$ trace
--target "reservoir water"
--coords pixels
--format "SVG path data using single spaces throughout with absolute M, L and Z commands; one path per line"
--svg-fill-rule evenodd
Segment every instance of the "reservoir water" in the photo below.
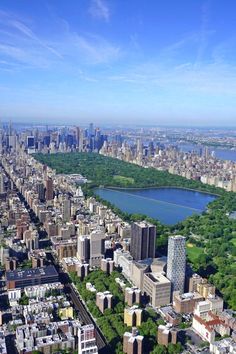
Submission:
M 129 213 L 133 213 L 144 214 L 150 217 L 157 219 L 163 223 L 168 225 L 175 224 L 194 214 L 200 214 L 205 210 L 208 203 L 214 200 L 216 196 L 191 190 L 175 188 L 162 188 L 136 189 L 121 189 L 101 188 L 95 188 L 95 193 L 103 199 L 108 201 L 123 211 Z

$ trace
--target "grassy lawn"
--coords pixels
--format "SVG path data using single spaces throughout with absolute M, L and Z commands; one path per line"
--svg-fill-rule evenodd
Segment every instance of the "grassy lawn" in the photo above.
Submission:
M 134 178 L 130 177 L 127 177 L 119 175 L 115 175 L 113 178 L 113 179 L 115 182 L 127 185 L 134 184 Z
M 198 247 L 195 245 L 191 243 L 187 243 L 187 255 L 190 261 L 193 263 L 195 262 L 200 254 L 204 252 L 203 248 Z

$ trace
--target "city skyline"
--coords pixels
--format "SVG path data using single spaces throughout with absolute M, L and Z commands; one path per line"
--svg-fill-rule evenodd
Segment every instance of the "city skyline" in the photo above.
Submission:
M 159 125 L 234 126 L 236 85 L 235 49 L 235 38 L 233 34 L 235 4 L 230 0 L 226 8 L 222 1 L 182 1 L 177 5 L 170 1 L 163 3 L 151 1 L 146 5 L 143 1 L 127 2 L 96 0 L 65 3 L 66 2 L 45 1 L 28 6 L 28 2 L 7 1 L 3 0 L 0 6 L 0 69 L 1 73 L 0 92 L 0 115 L 3 121 L 11 118 L 15 122 L 69 123 L 74 124 L 79 121 L 83 124 L 89 122 L 109 124 L 136 124 Z

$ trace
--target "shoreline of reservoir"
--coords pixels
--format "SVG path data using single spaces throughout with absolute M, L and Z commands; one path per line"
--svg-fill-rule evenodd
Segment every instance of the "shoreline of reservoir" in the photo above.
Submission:
M 179 189 L 202 193 L 215 196 L 220 197 L 220 194 L 215 193 L 201 190 L 197 189 L 184 187 L 176 186 L 156 186 L 138 187 L 127 187 L 111 186 L 107 186 L 101 185 L 97 187 L 94 188 L 112 189 L 116 190 L 138 190 L 157 189 Z

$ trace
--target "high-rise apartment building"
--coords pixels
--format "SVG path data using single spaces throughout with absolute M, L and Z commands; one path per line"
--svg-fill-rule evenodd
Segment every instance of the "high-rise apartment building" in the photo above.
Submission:
M 143 341 L 144 337 L 140 335 L 139 336 L 138 330 L 134 327 L 133 329 L 132 327 L 132 332 L 125 332 L 123 336 L 123 352 L 127 354 L 143 354 Z
M 96 339 L 94 326 L 91 324 L 87 325 L 85 325 L 80 327 L 78 330 L 78 354 L 98 354 L 98 348 L 96 344 Z
M 80 128 L 78 127 L 76 127 L 76 147 L 79 148 L 80 142 Z
M 41 202 L 44 202 L 45 200 L 45 188 L 43 183 L 41 182 L 39 183 L 38 183 L 36 187 L 37 189 L 38 197 Z
M 105 235 L 103 231 L 98 229 L 96 229 L 90 233 L 90 267 L 100 267 L 101 263 L 101 259 L 103 258 L 104 250 Z
M 79 142 L 79 147 L 78 145 L 79 151 L 79 152 L 83 152 L 84 148 L 84 135 L 83 130 L 80 129 Z
M 62 219 L 65 223 L 66 222 L 70 220 L 71 212 L 71 203 L 70 198 L 69 200 L 66 196 L 64 199 L 63 197 L 62 204 Z
M 113 305 L 112 303 L 113 301 L 113 295 L 108 291 L 104 291 L 106 292 L 97 292 L 96 297 L 96 304 L 99 309 L 103 314 L 106 309 L 111 309 Z
M 82 262 L 89 262 L 90 258 L 90 240 L 88 236 L 86 236 L 80 235 L 82 236 L 78 236 L 77 241 L 77 258 Z
M 124 310 L 124 323 L 129 327 L 137 326 L 137 327 L 141 326 L 142 320 L 143 310 L 138 308 L 138 306 L 135 306 L 131 307 L 126 307 Z
M 169 343 L 176 344 L 177 342 L 177 334 L 178 334 L 177 330 L 173 328 L 168 325 L 159 325 L 158 329 L 157 338 L 158 344 L 163 345 L 167 347 Z
M 3 194 L 5 191 L 4 181 L 4 177 L 3 173 L 0 172 L 0 194 Z
M 105 260 L 105 258 L 101 260 L 101 270 L 107 273 L 107 274 L 111 274 L 113 272 L 114 268 L 114 260 L 113 260 L 110 258 L 106 258 Z
M 136 261 L 142 260 L 148 258 L 154 258 L 155 256 L 155 252 L 156 232 L 156 228 L 154 225 L 144 222 L 136 222 L 132 224 L 131 231 L 131 254 Z
M 136 287 L 131 287 L 133 288 L 127 287 L 125 289 L 125 302 L 126 302 L 128 306 L 133 306 L 135 304 L 140 304 L 141 300 L 141 290 Z
M 27 136 L 27 148 L 31 148 L 35 147 L 35 137 L 33 136 Z
M 172 292 L 175 291 L 180 291 L 182 294 L 184 291 L 185 278 L 186 264 L 186 238 L 183 236 L 170 236 L 168 240 L 168 247 L 167 270 L 167 278 L 171 281 L 172 285 Z
M 84 235 L 78 236 L 77 241 L 77 255 L 78 259 L 82 262 L 89 262 L 90 267 L 100 267 L 101 265 L 101 260 L 103 259 L 104 255 L 104 250 L 105 234 L 102 230 L 98 229 L 96 229 L 89 234 L 91 235 Z M 112 269 L 109 270 L 112 271 Z
M 48 177 L 45 182 L 46 190 L 46 200 L 49 201 L 53 199 L 53 181 L 52 179 Z

